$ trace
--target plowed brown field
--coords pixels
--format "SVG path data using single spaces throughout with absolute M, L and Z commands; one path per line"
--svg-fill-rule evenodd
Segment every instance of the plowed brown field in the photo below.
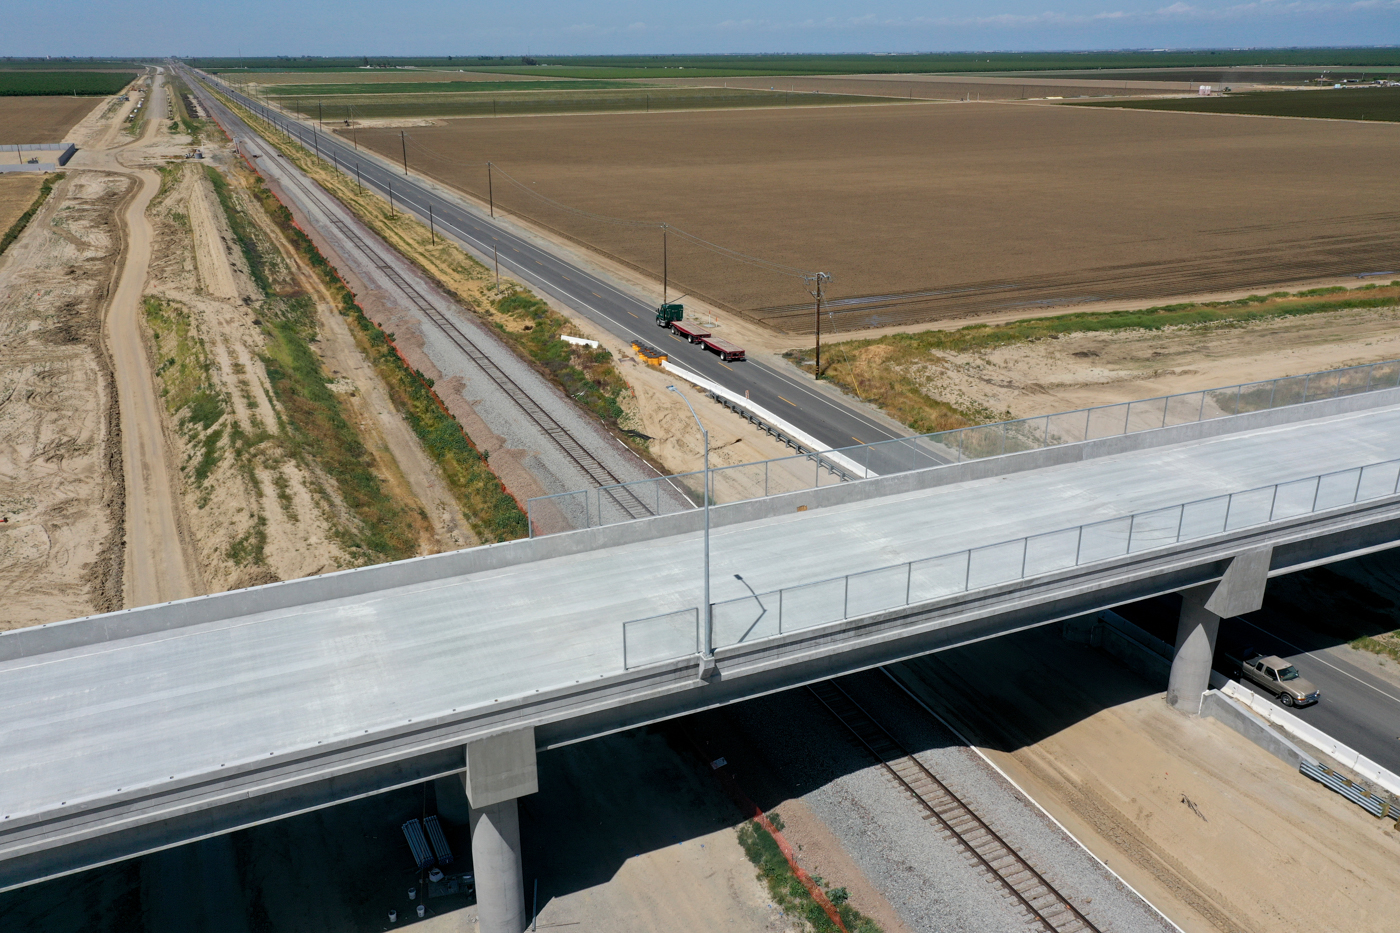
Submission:
M 583 211 L 674 225 L 733 249 L 797 267 L 831 273 L 829 328 L 842 330 L 1101 301 L 1148 301 L 1400 269 L 1400 186 L 1393 181 L 1400 127 L 1020 104 L 914 104 L 880 106 L 473 119 L 411 129 L 409 166 L 485 199 L 489 159 L 534 191 Z M 802 282 L 710 253 L 673 235 L 669 238 L 672 291 L 691 292 L 788 332 L 810 332 L 814 317 Z M 495 174 L 495 204 L 658 277 L 663 257 L 659 229 L 606 223 L 549 205 Z M 400 158 L 399 130 L 360 128 L 357 140 L 396 161 Z
M 55 97 L 0 97 L 0 145 L 63 142 L 65 134 L 106 98 L 53 96 Z M 0 153 L 0 161 L 16 161 L 15 153 Z M 50 157 L 42 161 L 53 161 Z

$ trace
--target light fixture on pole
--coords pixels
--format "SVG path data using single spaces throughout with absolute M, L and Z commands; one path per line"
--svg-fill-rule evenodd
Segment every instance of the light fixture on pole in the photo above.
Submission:
M 713 634 L 710 589 L 710 522 L 711 478 L 710 473 L 708 433 L 688 399 L 675 385 L 669 385 L 667 389 L 679 395 L 687 406 L 701 431 L 704 443 L 704 496 L 703 627 L 702 655 L 700 676 L 703 680 L 714 667 L 713 654 Z

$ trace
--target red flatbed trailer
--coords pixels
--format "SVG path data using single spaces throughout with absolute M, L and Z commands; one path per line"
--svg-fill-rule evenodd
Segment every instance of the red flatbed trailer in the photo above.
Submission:
M 717 353 L 723 361 L 734 361 L 745 360 L 745 349 L 720 338 L 708 336 L 699 339 L 700 344 L 707 349 Z
M 679 321 L 675 321 L 670 324 L 672 331 L 687 339 L 690 343 L 695 344 L 701 343 L 702 339 L 710 337 L 710 332 L 701 325 Z

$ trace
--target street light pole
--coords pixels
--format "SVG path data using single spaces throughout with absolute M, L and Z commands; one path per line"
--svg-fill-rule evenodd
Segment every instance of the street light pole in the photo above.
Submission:
M 713 664 L 713 638 L 710 586 L 710 510 L 711 488 L 708 433 L 688 399 L 675 385 L 668 385 L 668 390 L 677 393 L 686 404 L 701 431 L 704 442 L 704 560 L 703 567 L 704 577 L 703 596 L 704 602 L 702 656 L 702 676 Z

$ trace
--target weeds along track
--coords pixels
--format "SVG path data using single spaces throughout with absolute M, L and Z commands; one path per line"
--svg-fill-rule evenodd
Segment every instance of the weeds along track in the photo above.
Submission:
M 958 843 L 972 863 L 1018 905 L 1025 915 L 1027 926 L 1048 933 L 1102 933 L 1079 910 L 942 782 L 835 682 L 827 681 L 807 688 L 878 762 L 904 793 L 913 798 L 925 811 L 924 819 L 935 822 L 940 830 Z
M 494 383 L 513 401 L 528 419 L 532 422 L 598 487 L 607 487 L 607 493 L 616 506 L 633 519 L 649 517 L 656 511 L 644 502 L 565 428 L 506 372 L 449 317 L 437 308 L 414 284 L 367 242 L 354 226 L 345 222 L 317 191 L 294 171 L 288 171 L 282 180 L 296 187 L 309 203 L 315 204 L 343 238 L 355 248 L 381 274 L 395 285 L 416 310 L 435 326 Z

